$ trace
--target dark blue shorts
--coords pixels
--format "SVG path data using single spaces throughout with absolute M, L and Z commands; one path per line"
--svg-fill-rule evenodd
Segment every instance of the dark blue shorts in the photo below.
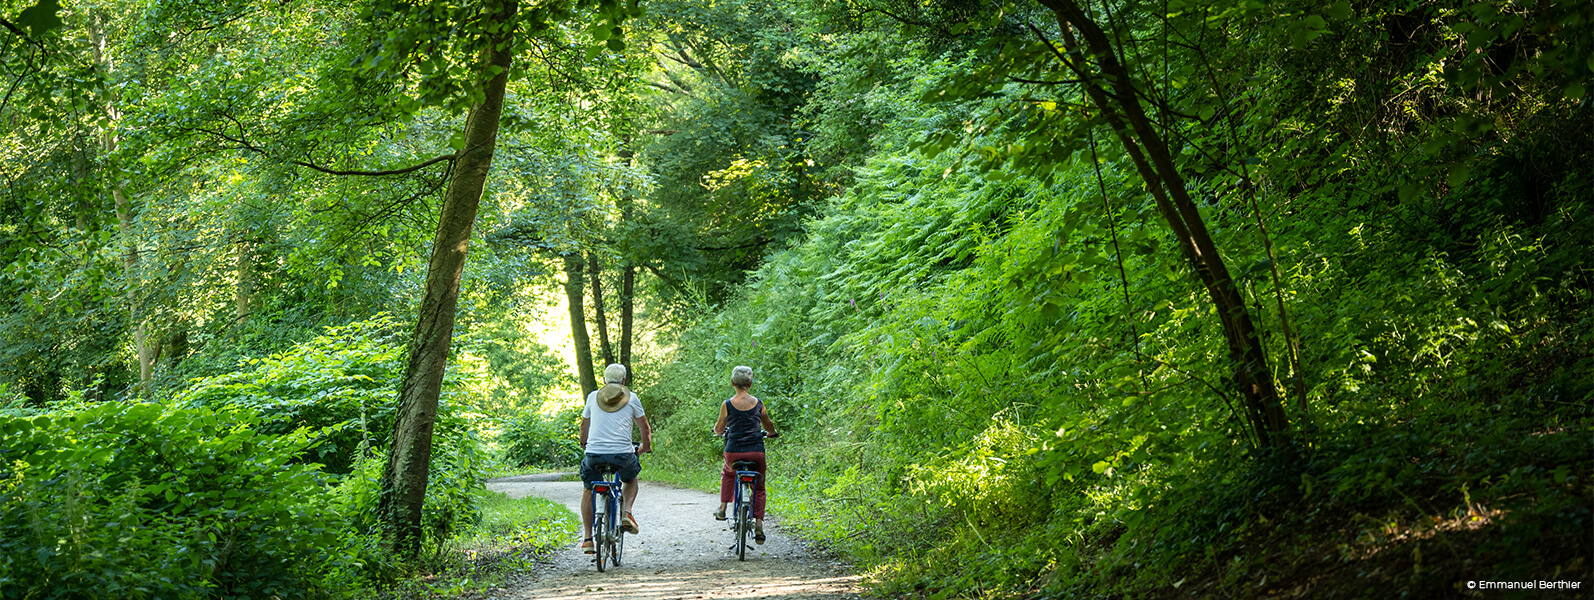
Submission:
M 604 479 L 598 469 L 598 465 L 612 465 L 616 467 L 621 480 L 626 483 L 631 483 L 635 481 L 641 470 L 641 465 L 636 453 L 623 453 L 621 454 L 585 454 L 580 465 L 581 475 L 585 488 L 592 489 L 594 482 Z

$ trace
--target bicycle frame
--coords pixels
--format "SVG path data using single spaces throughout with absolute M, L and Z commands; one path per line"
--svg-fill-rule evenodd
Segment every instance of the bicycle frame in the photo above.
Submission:
M 602 479 L 593 483 L 592 497 L 593 507 L 593 534 L 596 552 L 594 559 L 597 569 L 601 572 L 605 570 L 605 562 L 612 562 L 612 566 L 620 566 L 625 532 L 621 525 L 621 511 L 624 483 L 619 479 L 618 469 L 605 465 L 600 468 L 600 474 L 613 479 Z
M 753 527 L 752 516 L 753 490 L 758 478 L 762 475 L 757 471 L 742 468 L 746 466 L 756 464 L 749 461 L 738 461 L 732 465 L 735 469 L 735 482 L 731 518 L 735 539 L 732 549 L 740 560 L 745 561 L 747 546 L 747 536 Z

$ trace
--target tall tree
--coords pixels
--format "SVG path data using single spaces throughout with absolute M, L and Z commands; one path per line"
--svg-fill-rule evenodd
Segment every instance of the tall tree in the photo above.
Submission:
M 565 265 L 565 285 L 573 343 L 574 343 L 576 364 L 584 396 L 590 394 L 598 388 L 593 365 L 590 340 L 586 326 L 584 306 L 584 271 L 582 254 L 578 251 L 572 251 L 565 254 L 563 258 Z
M 382 480 L 381 510 L 396 549 L 411 558 L 420 550 L 422 511 L 429 473 L 433 430 L 452 336 L 460 281 L 475 220 L 494 155 L 506 88 L 513 57 L 516 7 L 514 1 L 484 2 L 485 16 L 479 23 L 483 43 L 473 70 L 480 86 L 479 98 L 470 109 L 463 128 L 463 142 L 444 196 L 417 322 L 410 344 L 409 359 L 400 392 L 398 414 L 391 440 L 388 462 Z
M 592 290 L 594 317 L 594 322 L 598 335 L 604 365 L 615 363 L 615 359 L 608 332 L 607 326 L 606 309 L 602 289 L 602 272 L 601 257 L 596 250 L 588 252 L 588 267 Z
M 140 246 L 134 205 L 127 195 L 121 180 L 107 182 L 117 219 L 118 230 L 124 246 L 123 255 L 124 279 L 127 283 L 128 310 L 133 328 L 133 334 L 140 386 L 147 387 L 152 375 L 156 352 L 150 345 L 147 318 L 139 296 L 143 293 L 138 281 L 140 262 Z M 113 80 L 113 65 L 107 54 L 103 15 L 91 14 L 88 29 L 95 67 L 103 80 Z M 107 156 L 116 155 L 120 139 L 117 129 L 120 119 L 120 111 L 113 97 L 104 102 L 105 122 L 99 132 L 101 151 Z
M 634 317 L 634 293 L 636 268 L 633 264 L 629 244 L 622 248 L 623 264 L 621 274 L 620 313 L 619 363 L 625 366 L 630 377 L 634 380 L 636 376 L 631 363 Z M 630 189 L 622 190 L 618 200 L 622 223 L 630 225 L 635 215 L 634 200 Z M 622 139 L 621 150 L 616 154 L 624 160 L 627 167 L 634 167 L 635 155 L 631 148 L 633 136 L 625 135 Z
M 1174 161 L 1174 155 L 1141 105 L 1142 92 L 1098 23 L 1073 0 L 1037 0 L 1055 15 L 1064 43 L 1059 49 L 1038 28 L 1033 31 L 1055 49 L 1054 56 L 1073 72 L 1091 100 L 1116 135 L 1155 200 L 1157 209 L 1174 233 L 1180 249 L 1200 279 L 1216 309 L 1226 339 L 1233 368 L 1232 380 L 1243 400 L 1252 429 L 1262 445 L 1285 444 L 1289 424 L 1258 333 L 1248 309 L 1201 216 Z

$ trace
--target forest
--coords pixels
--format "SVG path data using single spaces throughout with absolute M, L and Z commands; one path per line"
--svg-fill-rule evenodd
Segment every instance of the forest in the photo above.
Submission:
M 782 437 L 770 441 L 770 509 L 789 533 L 857 573 L 868 596 L 891 598 L 1584 598 L 1594 580 L 1594 10 L 1587 0 L 213 0 L 0 0 L 0 598 L 476 598 L 578 541 L 579 519 L 557 503 L 488 491 L 489 478 L 574 467 L 581 406 L 609 363 L 625 364 L 654 429 L 643 480 L 716 491 L 722 446 L 710 433 L 733 367 L 746 364 Z M 1483 590 L 1475 582 L 1565 582 L 1572 590 Z

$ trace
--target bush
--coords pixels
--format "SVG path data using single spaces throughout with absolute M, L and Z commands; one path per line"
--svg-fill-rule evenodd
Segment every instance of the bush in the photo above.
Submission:
M 404 368 L 402 328 L 389 316 L 379 315 L 371 319 L 326 329 L 324 333 L 287 351 L 260 359 L 245 359 L 236 371 L 201 379 L 175 397 L 175 405 L 236 410 L 258 415 L 261 433 L 281 435 L 306 427 L 326 430 L 310 456 L 332 473 L 350 473 L 359 447 L 385 447 L 396 417 L 396 393 Z M 451 407 L 439 406 L 438 438 L 451 439 L 461 434 L 466 425 Z
M 474 434 L 467 433 L 463 443 L 434 444 L 422 513 L 422 525 L 429 543 L 438 544 L 454 533 L 475 526 L 481 519 L 478 492 L 483 489 L 485 480 L 482 457 Z M 385 452 L 357 459 L 352 474 L 337 488 L 335 504 L 349 517 L 349 524 L 357 530 L 373 535 L 381 533 L 378 509 L 382 475 L 388 461 Z
M 537 410 L 527 410 L 505 422 L 500 440 L 505 449 L 506 459 L 513 464 L 528 467 L 556 468 L 573 466 L 582 452 L 578 440 L 581 407 L 572 407 L 551 415 L 546 415 Z
M 316 440 L 307 430 L 280 436 L 264 435 L 250 416 L 147 404 L 107 404 L 37 417 L 0 416 L 0 489 L 6 498 L 0 512 L 0 597 L 61 598 L 335 597 L 350 589 L 348 575 L 358 567 L 348 550 L 359 541 L 326 499 L 325 478 L 314 465 L 296 464 Z
M 397 393 L 404 367 L 404 328 L 386 314 L 325 330 L 322 334 L 287 351 L 261 359 L 246 359 L 238 371 L 202 379 L 176 397 L 175 404 L 236 412 L 258 420 L 257 430 L 264 434 L 289 435 L 307 428 L 319 432 L 303 460 L 321 462 L 328 473 L 350 475 L 335 492 L 335 505 L 349 515 L 354 531 L 378 535 L 377 505 L 389 438 L 396 418 Z M 474 491 L 481 489 L 484 478 L 478 439 L 460 404 L 452 401 L 462 386 L 457 371 L 450 371 L 435 419 L 431 470 L 423 512 L 423 526 L 434 543 L 481 518 Z

